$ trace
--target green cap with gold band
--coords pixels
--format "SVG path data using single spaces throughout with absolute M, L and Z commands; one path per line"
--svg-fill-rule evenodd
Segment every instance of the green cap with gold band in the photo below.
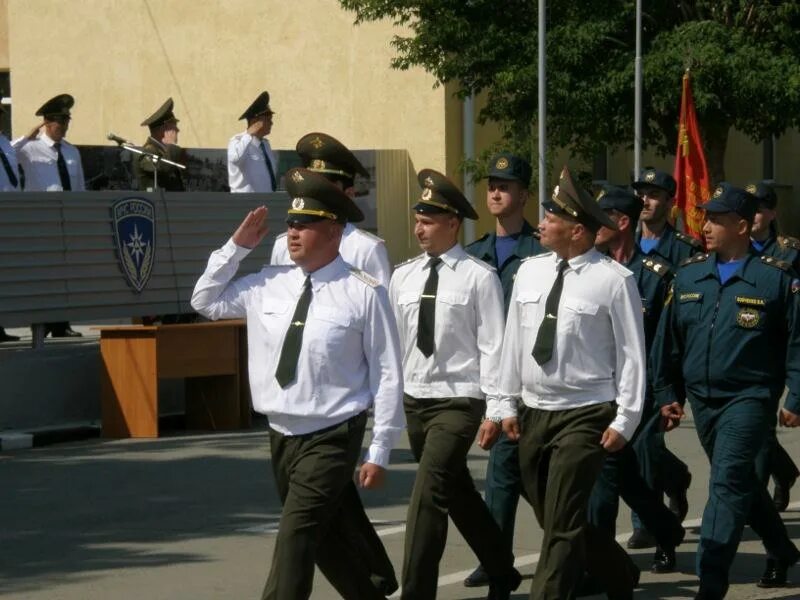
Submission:
M 71 119 L 71 109 L 74 105 L 74 97 L 68 94 L 59 94 L 46 102 L 36 111 L 35 116 L 42 116 L 48 120 L 67 119 Z
M 618 230 L 617 226 L 588 192 L 580 187 L 575 185 L 570 174 L 568 167 L 564 166 L 560 175 L 559 184 L 555 187 L 550 201 L 546 201 L 542 203 L 543 208 L 549 212 L 581 223 L 592 231 L 597 232 L 602 225 L 613 230 Z
M 346 194 L 320 174 L 303 168 L 293 168 L 286 173 L 286 189 L 291 199 L 291 206 L 287 212 L 286 223 L 310 223 L 326 219 L 339 222 L 358 222 L 364 220 L 364 215 L 356 205 Z
M 437 214 L 450 213 L 461 218 L 478 219 L 478 215 L 473 207 L 459 189 L 451 180 L 441 173 L 432 169 L 423 169 L 418 174 L 418 181 L 423 190 L 420 199 L 412 208 L 416 212 L 424 214 Z
M 319 132 L 312 132 L 302 137 L 296 144 L 296 150 L 307 169 L 327 175 L 352 179 L 358 174 L 365 178 L 369 178 L 369 173 L 351 151 L 336 139 L 327 134 Z
M 141 126 L 148 126 L 152 128 L 162 125 L 168 122 L 176 122 L 180 121 L 175 116 L 173 111 L 174 107 L 174 103 L 172 98 L 168 98 L 156 111 L 141 123 Z

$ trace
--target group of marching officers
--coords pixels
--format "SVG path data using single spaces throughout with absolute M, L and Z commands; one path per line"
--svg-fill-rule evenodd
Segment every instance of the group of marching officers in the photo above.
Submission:
M 536 228 L 523 219 L 532 169 L 524 159 L 503 151 L 489 163 L 486 202 L 496 230 L 463 248 L 459 242 L 462 221 L 479 217 L 457 186 L 441 173 L 427 168 L 417 174 L 421 192 L 412 206 L 414 233 L 423 253 L 391 270 L 384 242 L 355 226 L 364 216 L 353 200 L 355 176 L 369 176 L 355 156 L 337 139 L 318 131 L 302 137 L 296 147 L 304 165 L 284 174 L 290 201 L 286 232 L 275 237 L 270 264 L 258 273 L 235 279 L 239 263 L 267 237 L 268 207 L 255 208 L 210 260 L 193 293 L 192 307 L 210 319 L 246 317 L 253 407 L 268 417 L 272 468 L 284 507 L 263 599 L 291 600 L 310 597 L 316 565 L 345 599 L 384 599 L 402 586 L 402 599 L 434 599 L 450 518 L 475 553 L 479 564 L 464 585 L 488 585 L 489 600 L 508 599 L 521 583 L 512 552 L 514 523 L 520 495 L 530 503 L 544 535 L 530 598 L 560 600 L 602 591 L 613 599 L 631 599 L 640 571 L 614 538 L 620 496 L 634 511 L 634 532 L 628 547 L 656 547 L 651 569 L 659 574 L 675 569 L 675 548 L 683 541 L 690 472 L 664 443 L 664 434 L 680 424 L 688 400 L 700 441 L 711 463 L 708 501 L 704 510 L 697 554 L 698 599 L 724 598 L 730 568 L 746 523 L 762 538 L 768 559 L 759 587 L 782 587 L 800 555 L 780 518 L 799 470 L 776 440 L 776 425 L 800 425 L 800 241 L 777 233 L 775 192 L 761 181 L 742 188 L 721 182 L 705 204 L 705 247 L 668 224 L 676 182 L 665 172 L 646 168 L 629 189 L 607 185 L 596 198 L 577 184 L 565 167 Z M 64 140 L 74 99 L 63 93 L 39 108 L 44 121 L 12 144 L 0 136 L 2 190 L 83 190 L 80 155 Z M 370 489 L 383 485 L 392 450 L 405 427 L 418 469 L 408 508 L 401 580 L 363 509 L 357 486 Z M 277 189 L 277 162 L 267 140 L 274 114 L 263 91 L 241 116 L 248 128 L 228 143 L 230 191 L 267 192 Z M 143 122 L 151 132 L 143 148 L 174 162 L 185 162 L 171 99 Z M 145 157 L 135 163 L 141 188 L 184 189 L 179 171 Z M 491 449 L 484 500 L 467 469 L 467 455 L 476 438 L 483 449 Z M 362 457 L 368 410 L 373 414 L 372 437 Z M 773 498 L 766 491 L 769 477 L 776 479 Z
M 666 447 L 663 433 L 679 425 L 689 401 L 700 439 L 712 465 L 697 557 L 700 599 L 724 598 L 730 569 L 745 523 L 762 537 L 769 559 L 759 587 L 786 586 L 788 570 L 800 557 L 780 517 L 798 470 L 776 442 L 775 425 L 800 425 L 800 317 L 799 242 L 776 233 L 774 191 L 760 183 L 743 189 L 722 182 L 703 207 L 706 248 L 667 223 L 676 186 L 670 175 L 648 167 L 629 189 L 607 185 L 596 198 L 577 184 L 565 167 L 537 228 L 523 218 L 532 169 L 524 159 L 504 151 L 489 163 L 487 203 L 496 230 L 463 248 L 459 241 L 461 224 L 479 215 L 452 181 L 432 168 L 417 173 L 421 194 L 413 200 L 413 226 L 422 254 L 391 269 L 383 242 L 353 225 L 364 217 L 353 200 L 355 175 L 366 173 L 354 155 L 332 136 L 312 132 L 297 143 L 304 166 L 285 173 L 290 202 L 286 231 L 276 238 L 269 267 L 236 280 L 237 265 L 267 236 L 267 206 L 255 208 L 210 260 L 193 293 L 192 306 L 208 318 L 247 318 L 251 388 L 255 410 L 269 417 L 272 464 L 283 511 L 263 599 L 309 598 L 316 564 L 344 599 L 384 598 L 398 590 L 406 600 L 434 599 L 450 517 L 480 562 L 464 585 L 488 585 L 489 600 L 508 599 L 522 582 L 511 551 L 518 497 L 529 501 L 545 535 L 529 598 L 559 600 L 602 591 L 614 599 L 632 598 L 640 571 L 614 538 L 620 496 L 635 512 L 635 533 L 628 546 L 656 545 L 651 570 L 662 573 L 675 569 L 675 549 L 683 540 L 690 472 Z M 408 507 L 400 581 L 358 498 L 357 484 L 370 490 L 383 484 L 392 449 L 405 426 L 418 468 Z M 467 455 L 475 440 L 491 452 L 483 500 L 467 468 Z M 367 410 L 375 414 L 371 440 L 361 457 Z M 769 475 L 776 477 L 776 498 L 767 495 Z

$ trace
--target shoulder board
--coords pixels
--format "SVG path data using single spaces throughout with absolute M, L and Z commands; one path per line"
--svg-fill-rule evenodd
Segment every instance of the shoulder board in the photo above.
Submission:
M 466 256 L 472 261 L 491 272 L 495 272 L 496 270 L 495 268 L 484 261 L 469 254 Z
M 632 276 L 633 274 L 629 269 L 615 260 L 607 256 L 603 256 L 600 264 L 602 264 L 608 267 L 619 274 L 626 277 L 628 276 Z
M 663 278 L 665 276 L 670 272 L 671 268 L 669 264 L 654 257 L 648 255 L 642 262 L 643 266 L 650 271 Z
M 781 248 L 785 250 L 791 249 L 796 250 L 800 250 L 800 240 L 796 238 L 788 236 L 779 236 L 777 241 Z
M 425 256 L 425 252 L 398 264 L 394 266 L 395 269 L 408 265 L 423 258 Z
M 383 239 L 369 232 L 359 228 L 356 228 L 356 232 L 367 238 L 380 243 L 385 243 Z
M 528 261 L 546 257 L 551 255 L 552 251 L 542 253 L 526 257 L 521 259 L 521 262 L 526 262 Z
M 481 237 L 466 245 L 465 248 L 469 248 L 474 246 L 483 242 L 488 238 L 490 234 L 486 233 Z
M 350 266 L 350 271 L 353 276 L 365 283 L 371 287 L 376 287 L 380 285 L 379 281 L 370 275 L 363 271 L 355 267 Z
M 763 255 L 760 257 L 762 263 L 778 268 L 784 271 L 789 271 L 791 268 L 791 264 L 785 261 L 776 258 L 772 256 Z
M 709 254 L 705 253 L 698 253 L 684 260 L 680 265 L 681 267 L 692 264 L 705 262 L 709 258 Z
M 679 231 L 675 231 L 675 237 L 679 240 L 697 249 L 702 249 L 702 245 L 699 240 L 693 237 Z

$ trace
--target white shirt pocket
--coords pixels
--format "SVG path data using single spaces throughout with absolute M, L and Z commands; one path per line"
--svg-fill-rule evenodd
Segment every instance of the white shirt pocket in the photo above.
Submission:
M 290 318 L 294 311 L 295 305 L 287 301 L 270 299 L 264 299 L 259 314 L 259 318 L 262 324 L 270 336 L 282 336 Z
M 535 328 L 540 311 L 543 310 L 543 295 L 540 291 L 534 290 L 527 290 L 517 294 L 516 301 L 519 305 L 520 324 L 524 327 L 531 328 Z
M 573 330 L 577 330 L 587 323 L 597 315 L 600 305 L 578 298 L 565 297 L 563 303 L 563 309 L 559 315 L 559 321 L 563 321 L 567 327 Z

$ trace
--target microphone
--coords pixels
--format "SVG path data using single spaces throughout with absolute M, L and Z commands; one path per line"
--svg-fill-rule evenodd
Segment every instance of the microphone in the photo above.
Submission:
M 122 145 L 130 143 L 125 139 L 114 134 L 114 133 L 110 133 L 107 135 L 107 139 L 113 141 L 119 145 Z

